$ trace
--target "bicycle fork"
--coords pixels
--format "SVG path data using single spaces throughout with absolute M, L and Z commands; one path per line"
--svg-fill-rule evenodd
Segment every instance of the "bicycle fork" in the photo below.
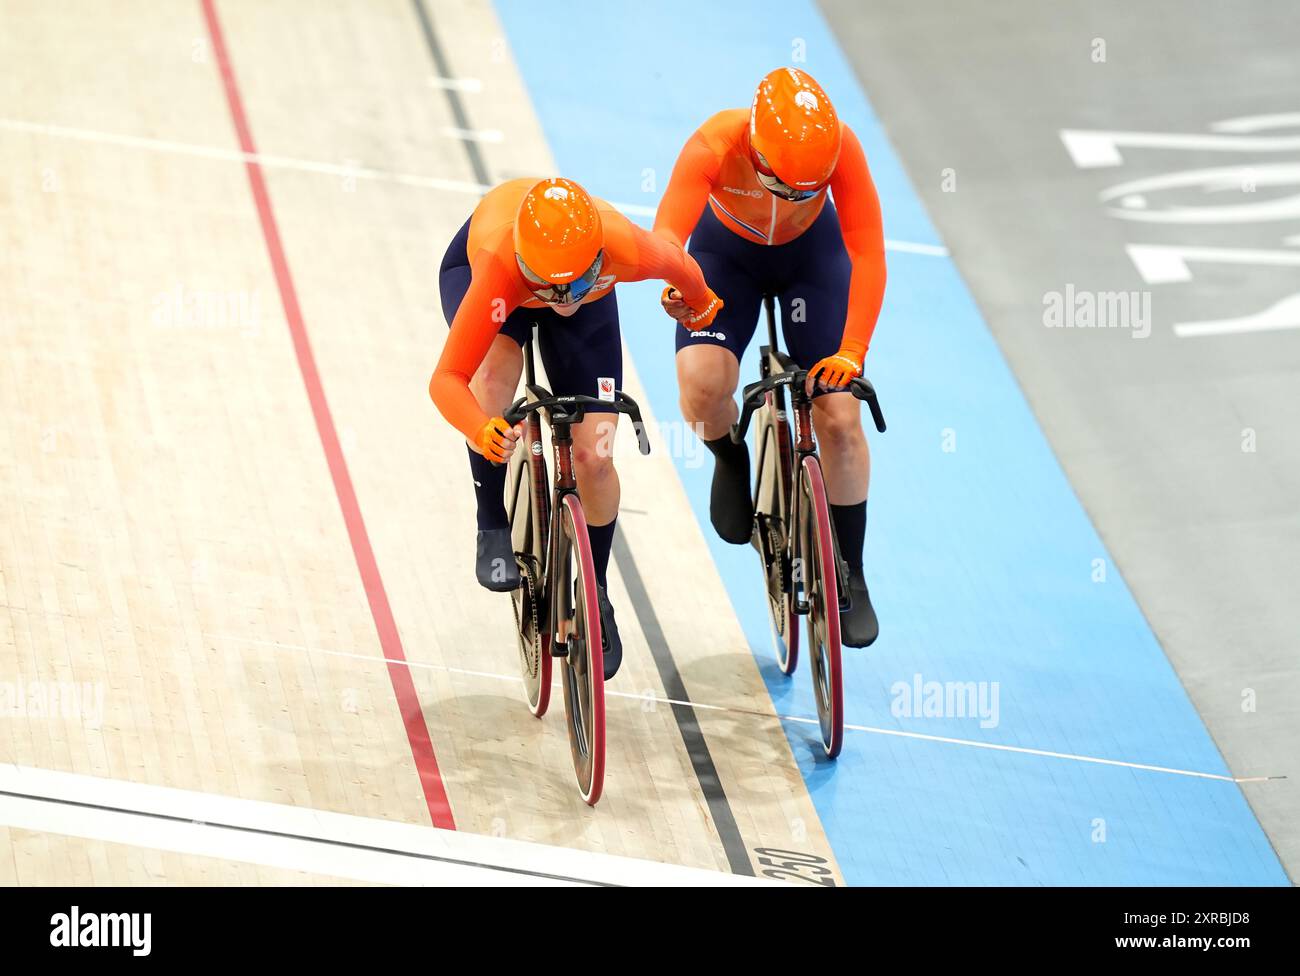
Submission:
M 787 540 L 788 561 L 792 571 L 797 567 L 799 571 L 800 596 L 795 596 L 793 575 L 787 575 L 788 592 L 792 593 L 794 613 L 806 616 L 812 609 L 803 587 L 808 581 L 807 555 L 802 551 L 803 541 L 800 530 L 805 502 L 802 489 L 802 473 L 804 460 L 810 456 L 817 457 L 811 414 L 811 400 L 792 391 L 792 396 L 795 415 L 795 461 L 791 487 L 791 531 Z M 848 566 L 841 553 L 838 536 L 832 519 L 830 526 L 839 608 L 842 613 L 851 607 L 848 584 Z
M 573 597 L 570 585 L 572 550 L 563 531 L 563 496 L 577 490 L 572 458 L 572 433 L 566 424 L 553 427 L 552 440 L 555 467 L 554 500 L 551 513 L 550 550 L 548 567 L 550 622 L 552 629 L 551 652 L 553 657 L 568 657 L 568 640 L 573 630 L 574 616 Z

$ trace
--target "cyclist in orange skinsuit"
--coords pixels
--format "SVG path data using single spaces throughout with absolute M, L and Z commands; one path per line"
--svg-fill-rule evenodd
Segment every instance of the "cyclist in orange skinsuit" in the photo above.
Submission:
M 790 356 L 825 388 L 840 387 L 859 374 L 883 300 L 886 275 L 880 205 L 861 145 L 850 128 L 840 122 L 824 90 L 804 72 L 791 68 L 773 71 L 762 80 L 750 109 L 723 110 L 710 118 L 688 140 L 677 161 L 654 223 L 654 231 L 675 244 L 686 243 L 725 305 L 708 329 L 691 326 L 677 333 L 677 361 L 682 410 L 688 422 L 701 424 L 715 463 L 710 511 L 714 527 L 727 542 L 749 543 L 753 521 L 747 445 L 732 445 L 728 429 L 738 416 L 735 400 L 740 358 L 755 330 L 763 293 L 773 293 L 780 302 L 783 334 Z M 837 538 L 850 570 L 851 608 L 841 618 L 844 644 L 867 647 L 880 631 L 862 570 L 870 460 L 858 401 L 846 393 L 817 398 L 814 415 Z M 680 322 L 690 311 L 671 291 L 664 292 L 664 308 Z
M 518 436 L 501 416 L 514 397 L 522 370 L 522 346 L 537 323 L 538 349 L 553 393 L 598 395 L 600 378 L 621 388 L 622 360 L 615 283 L 655 278 L 672 283 L 693 311 L 683 321 L 704 329 L 722 307 L 695 263 L 682 248 L 636 226 L 606 202 L 592 197 L 570 180 L 515 179 L 490 190 L 451 242 L 440 268 L 441 301 L 451 331 L 429 385 L 430 395 L 443 416 L 467 438 L 477 499 L 478 522 L 476 572 L 480 583 L 491 590 L 512 590 L 520 584 L 503 498 L 507 461 Z M 587 515 L 606 642 L 606 679 L 612 677 L 621 659 L 621 645 L 605 586 L 620 488 L 607 445 L 617 415 L 591 405 L 586 419 L 572 428 L 576 474 Z

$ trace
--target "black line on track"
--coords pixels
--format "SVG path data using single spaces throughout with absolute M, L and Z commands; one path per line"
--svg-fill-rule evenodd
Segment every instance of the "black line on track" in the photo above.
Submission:
M 672 711 L 728 860 L 731 871 L 736 874 L 754 876 L 754 870 L 711 754 L 685 687 L 622 529 L 616 526 L 613 545 L 614 557 L 653 657 L 668 698 L 673 700 Z
M 616 884 L 489 863 L 314 836 L 303 834 L 154 812 L 83 801 L 1 790 L 0 796 L 56 804 L 90 810 L 149 818 L 167 822 L 211 827 L 243 833 L 297 840 L 343 848 L 501 872 L 543 879 L 565 881 L 591 886 L 608 887 L 621 887 Z
M 427 45 L 438 73 L 442 78 L 449 79 L 454 77 L 452 71 L 439 42 L 423 0 L 412 0 Z M 491 185 L 486 164 L 477 144 L 468 138 L 463 141 L 476 181 L 482 186 L 487 187 Z M 473 131 L 468 116 L 458 91 L 448 86 L 445 91 L 451 112 L 458 128 L 467 131 Z
M 673 699 L 672 712 L 728 860 L 730 869 L 734 874 L 754 876 L 753 866 L 693 707 L 622 529 L 616 528 L 613 547 L 614 558 L 625 583 L 641 628 L 646 638 L 668 698 Z M 450 79 L 454 76 L 440 44 L 423 0 L 411 0 L 438 75 Z M 482 186 L 491 186 L 491 180 L 482 154 L 473 140 L 462 140 L 476 179 Z M 450 109 L 458 127 L 472 131 L 468 114 L 457 90 L 449 86 L 445 90 Z

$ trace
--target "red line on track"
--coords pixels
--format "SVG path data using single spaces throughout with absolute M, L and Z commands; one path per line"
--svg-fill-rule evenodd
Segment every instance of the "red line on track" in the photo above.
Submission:
M 411 674 L 325 395 L 270 202 L 262 169 L 255 157 L 256 149 L 213 0 L 200 0 L 241 151 L 247 154 L 246 171 L 301 373 L 356 562 L 361 577 L 420 780 L 433 826 L 455 830 L 455 823 Z

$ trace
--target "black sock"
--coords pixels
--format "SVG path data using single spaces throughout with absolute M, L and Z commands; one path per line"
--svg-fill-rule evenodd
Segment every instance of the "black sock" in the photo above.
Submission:
M 732 441 L 730 433 L 713 440 L 703 440 L 705 445 L 715 457 L 716 463 L 724 465 L 742 467 L 748 477 L 749 459 L 749 451 L 747 443 L 742 442 L 738 444 Z
M 602 587 L 607 586 L 606 579 L 616 522 L 616 518 L 606 525 L 597 526 L 588 524 L 588 532 L 594 564 L 594 570 L 598 584 Z
M 850 505 L 830 505 L 831 513 L 841 553 L 851 571 L 862 571 L 865 539 L 867 504 L 865 500 L 861 503 Z
M 481 530 L 508 528 L 509 522 L 504 503 L 504 491 L 507 472 L 507 466 L 494 464 L 482 455 L 467 448 L 470 460 L 470 467 L 474 482 L 477 505 L 477 526 Z

